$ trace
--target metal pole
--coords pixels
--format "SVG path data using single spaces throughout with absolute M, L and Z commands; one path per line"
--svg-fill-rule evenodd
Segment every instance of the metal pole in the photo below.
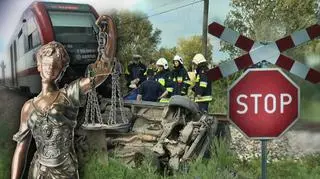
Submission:
M 261 178 L 263 179 L 267 179 L 267 141 L 266 139 L 262 139 L 261 142 Z
M 208 23 L 208 14 L 209 0 L 204 0 L 204 4 L 203 17 L 203 25 L 202 42 L 202 52 L 205 58 L 208 60 L 207 57 L 208 59 L 207 52 L 207 39 Z

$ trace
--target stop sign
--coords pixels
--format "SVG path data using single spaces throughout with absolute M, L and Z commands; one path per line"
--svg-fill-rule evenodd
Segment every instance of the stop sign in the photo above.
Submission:
M 228 117 L 237 128 L 249 138 L 258 139 L 272 139 L 280 136 L 298 119 L 299 115 L 300 90 L 298 86 L 281 71 L 278 69 L 249 69 L 236 81 L 231 86 L 228 91 L 228 107 L 229 105 Z

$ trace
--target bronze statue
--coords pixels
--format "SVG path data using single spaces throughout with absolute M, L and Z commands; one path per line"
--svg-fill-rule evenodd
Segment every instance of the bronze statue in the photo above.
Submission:
M 34 179 L 51 178 L 79 178 L 78 173 L 77 159 L 75 153 L 73 140 L 74 138 L 74 131 L 77 121 L 76 121 L 79 108 L 85 101 L 85 94 L 100 85 L 107 77 L 111 72 L 113 58 L 115 54 L 116 38 L 116 33 L 114 24 L 112 20 L 109 16 L 101 16 L 96 22 L 107 21 L 108 38 L 103 55 L 97 59 L 95 63 L 89 66 L 94 75 L 92 77 L 82 78 L 74 81 L 70 84 L 61 89 L 58 88 L 57 83 L 68 66 L 69 62 L 69 57 L 63 45 L 54 41 L 42 46 L 37 53 L 37 67 L 42 80 L 42 90 L 38 96 L 26 102 L 23 107 L 21 113 L 21 117 L 20 128 L 13 138 L 17 143 L 16 149 L 13 158 L 11 172 L 11 178 L 16 179 L 22 177 L 26 157 L 31 139 L 34 138 L 36 142 L 37 150 L 31 163 L 28 178 Z

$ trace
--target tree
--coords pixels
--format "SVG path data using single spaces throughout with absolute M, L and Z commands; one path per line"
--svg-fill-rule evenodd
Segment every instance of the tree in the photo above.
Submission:
M 316 0 L 307 0 L 303 1 L 297 0 L 279 1 L 271 0 L 233 0 L 231 4 L 233 9 L 229 13 L 225 22 L 226 26 L 247 36 L 257 41 L 274 41 L 285 36 L 290 34 L 295 31 L 305 28 L 316 23 L 317 21 L 318 5 Z M 319 45 L 319 40 L 314 40 L 306 45 L 287 51 L 286 54 L 297 60 L 304 62 L 307 55 L 319 55 L 320 51 L 317 50 Z M 223 50 L 230 53 L 231 58 L 238 56 L 243 52 L 228 44 L 224 44 Z
M 161 40 L 160 36 L 161 32 L 159 29 L 154 29 L 152 23 L 148 20 L 147 15 L 141 12 L 136 11 L 134 12 L 126 10 L 120 11 L 115 11 L 112 16 L 117 26 L 117 32 L 118 36 L 117 40 L 117 58 L 121 61 L 123 65 L 127 66 L 128 62 L 132 59 L 132 54 L 141 54 L 143 62 L 148 63 L 152 59 L 152 55 L 156 52 L 157 45 L 159 44 Z
M 168 61 L 169 67 L 172 67 L 173 65 L 172 61 L 174 57 L 177 53 L 177 51 L 176 47 L 170 48 L 161 47 L 154 55 L 154 61 L 156 61 L 160 58 L 163 57 Z
M 202 51 L 202 36 L 197 35 L 186 38 L 181 38 L 178 40 L 177 49 L 177 54 L 181 56 L 184 60 L 185 67 L 189 70 L 191 69 L 191 65 L 192 59 L 193 58 L 195 54 L 203 52 Z M 207 49 L 208 53 L 207 62 L 210 64 L 212 64 L 212 45 L 209 40 L 208 42 Z

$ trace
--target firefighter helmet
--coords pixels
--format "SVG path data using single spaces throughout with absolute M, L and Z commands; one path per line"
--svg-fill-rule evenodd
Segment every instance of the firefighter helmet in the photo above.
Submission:
M 175 55 L 173 61 L 179 61 L 181 65 L 182 63 L 183 65 L 183 61 L 182 57 L 178 56 L 180 55 Z
M 164 69 L 168 69 L 168 63 L 166 59 L 165 58 L 161 58 L 157 60 L 159 61 L 156 62 L 156 65 L 161 66 L 165 67 L 164 68 Z
M 193 58 L 192 63 L 195 63 L 197 65 L 201 63 L 206 62 L 206 60 L 204 56 L 200 53 L 196 54 Z

